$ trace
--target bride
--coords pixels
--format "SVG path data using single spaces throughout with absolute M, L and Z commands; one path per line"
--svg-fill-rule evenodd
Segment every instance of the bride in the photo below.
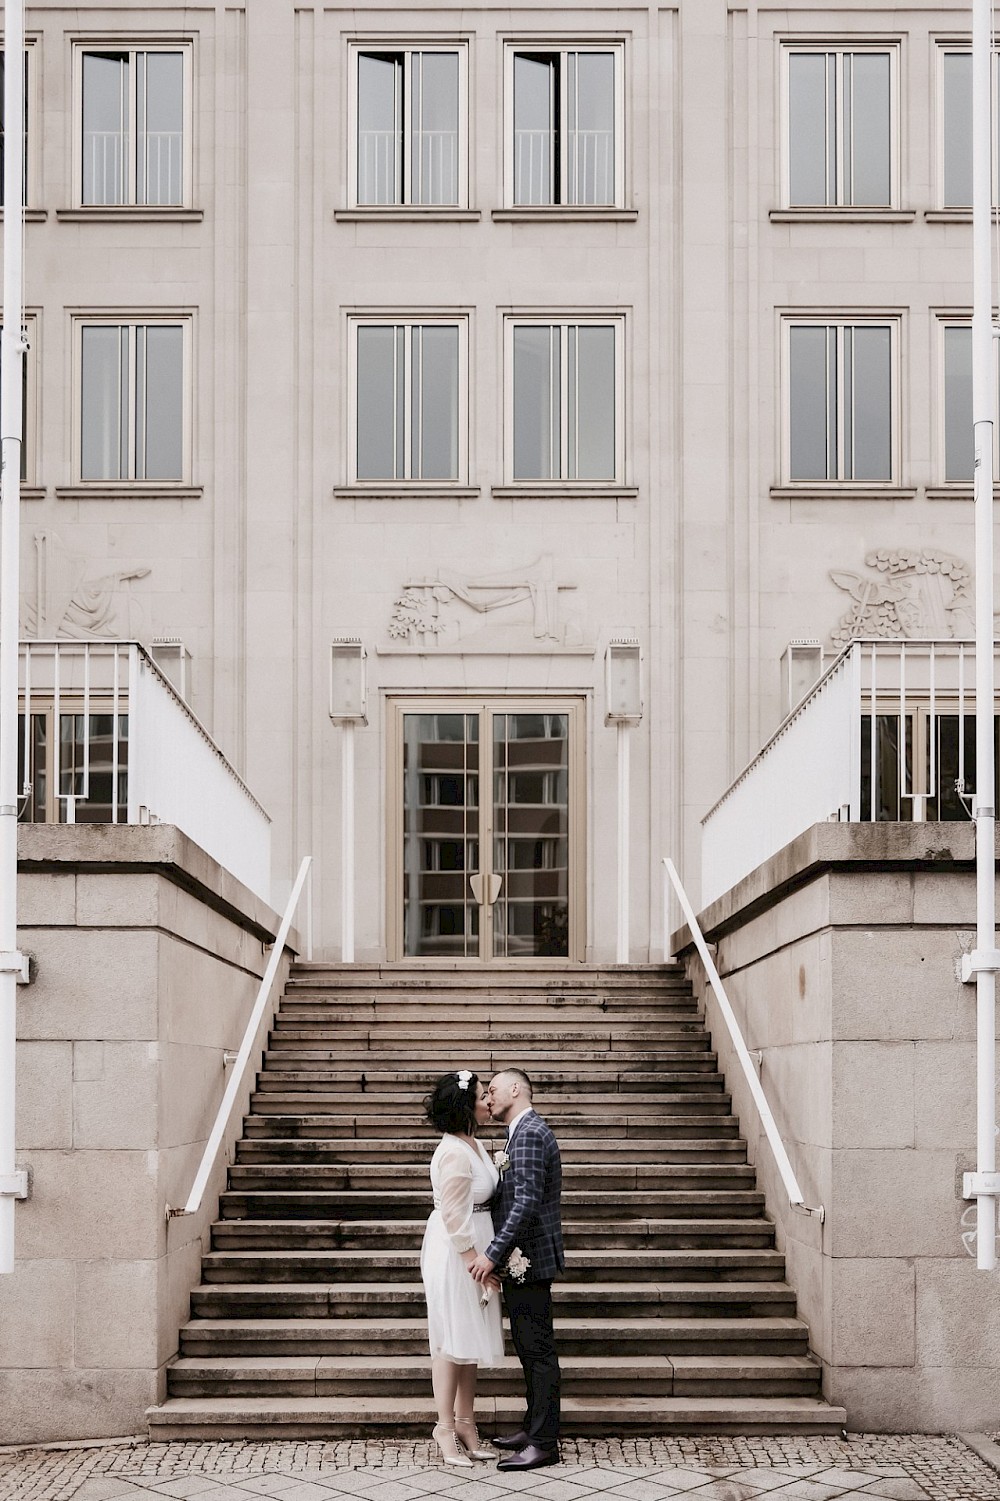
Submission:
M 495 1458 L 479 1439 L 474 1416 L 477 1365 L 498 1366 L 503 1358 L 503 1343 L 498 1282 L 487 1289 L 473 1280 L 467 1268 L 490 1243 L 494 1232 L 488 1205 L 498 1186 L 498 1173 L 485 1149 L 476 1139 L 476 1129 L 489 1119 L 485 1089 L 474 1072 L 463 1070 L 444 1075 L 424 1104 L 428 1120 L 443 1135 L 429 1164 L 434 1204 L 423 1239 L 420 1262 L 427 1304 L 433 1391 L 439 1421 L 432 1432 L 446 1464 L 471 1466 L 471 1458 Z

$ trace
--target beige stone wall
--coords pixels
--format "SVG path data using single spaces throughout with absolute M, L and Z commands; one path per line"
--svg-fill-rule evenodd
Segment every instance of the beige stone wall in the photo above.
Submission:
M 975 936 L 975 885 L 971 826 L 818 825 L 708 909 L 701 920 L 749 1049 L 763 1051 L 760 1077 L 807 1203 L 826 1207 L 826 1224 L 792 1211 L 716 1003 L 707 990 L 701 965 L 688 949 L 689 969 L 703 997 L 714 1040 L 778 1235 L 830 1399 L 845 1406 L 852 1429 L 931 1431 L 989 1427 L 1000 1407 L 1000 1346 L 994 1275 L 976 1271 L 974 1209 L 961 1198 L 962 1173 L 975 1168 L 976 1115 L 975 990 L 958 982 L 956 966 Z
M 18 995 L 17 1094 L 18 1163 L 31 1171 L 31 1198 L 16 1208 L 16 1271 L 0 1279 L 0 1443 L 129 1434 L 142 1429 L 144 1408 L 164 1395 L 164 1365 L 174 1354 L 224 1179 L 225 1162 L 217 1168 L 198 1215 L 166 1221 L 165 1208 L 185 1202 L 226 1084 L 222 1050 L 239 1047 L 278 923 L 273 913 L 171 828 L 25 828 L 20 829 L 19 946 L 37 956 L 37 980 Z M 238 1133 L 244 1105 L 233 1117 Z

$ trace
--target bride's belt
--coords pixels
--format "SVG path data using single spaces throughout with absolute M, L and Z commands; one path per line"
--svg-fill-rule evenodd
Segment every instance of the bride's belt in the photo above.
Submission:
M 485 1212 L 490 1210 L 490 1201 L 483 1203 L 473 1203 L 473 1213 Z M 434 1195 L 434 1208 L 441 1211 L 442 1203 L 438 1197 Z

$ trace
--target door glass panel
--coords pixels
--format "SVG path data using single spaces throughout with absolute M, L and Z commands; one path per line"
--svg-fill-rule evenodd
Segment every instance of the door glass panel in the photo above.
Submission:
M 495 955 L 501 957 L 568 956 L 569 716 L 565 713 L 493 713 L 492 718 L 493 764 L 493 869 L 502 882 L 493 911 Z
M 403 949 L 406 956 L 479 957 L 479 911 L 468 878 L 479 871 L 479 719 L 477 714 L 403 714 Z

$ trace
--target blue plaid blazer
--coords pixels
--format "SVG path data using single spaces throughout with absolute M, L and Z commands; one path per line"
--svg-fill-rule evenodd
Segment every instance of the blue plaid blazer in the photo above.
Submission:
M 509 1149 L 510 1164 L 503 1174 L 491 1206 L 495 1234 L 486 1254 L 498 1267 L 516 1246 L 532 1262 L 524 1280 L 528 1282 L 551 1281 L 565 1266 L 560 1210 L 561 1162 L 557 1141 L 551 1129 L 541 1116 L 532 1112 L 520 1121 Z

